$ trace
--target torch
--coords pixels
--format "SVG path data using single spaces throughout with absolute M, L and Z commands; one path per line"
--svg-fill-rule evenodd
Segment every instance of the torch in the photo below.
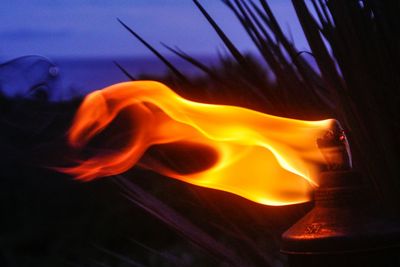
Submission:
M 374 203 L 371 191 L 365 183 L 360 173 L 352 169 L 351 155 L 346 135 L 337 122 L 325 135 L 317 139 L 317 145 L 326 162 L 319 176 L 319 186 L 314 193 L 315 207 L 282 235 L 281 252 L 288 255 L 289 265 L 294 266 L 399 266 L 400 262 L 399 251 L 400 229 L 399 224 L 384 217 L 378 210 L 378 206 Z
M 165 176 L 196 185 L 232 193 L 261 204 L 275 206 L 295 204 L 310 201 L 309 193 L 315 186 L 315 207 L 303 218 L 283 234 L 282 252 L 289 255 L 289 261 L 292 266 L 344 266 L 367 266 L 374 260 L 382 260 L 380 252 L 393 251 L 400 239 L 400 227 L 395 223 L 385 219 L 372 209 L 373 199 L 360 174 L 352 169 L 352 162 L 349 144 L 342 128 L 336 120 L 306 121 L 275 116 L 236 106 L 219 105 L 196 102 L 185 99 L 163 84 L 152 81 L 138 81 L 113 85 L 92 93 L 85 98 L 76 115 L 68 134 L 69 144 L 78 150 L 90 145 L 90 141 L 117 120 L 119 114 L 129 114 L 123 125 L 133 124 L 132 130 L 117 129 L 125 134 L 108 136 L 104 139 L 106 143 L 122 137 L 126 139 L 117 149 L 96 150 L 70 167 L 57 169 L 84 181 L 124 173 L 136 164 Z M 144 155 L 149 148 L 162 145 L 191 148 L 204 146 L 213 152 L 213 161 L 204 168 L 183 172 L 163 162 Z

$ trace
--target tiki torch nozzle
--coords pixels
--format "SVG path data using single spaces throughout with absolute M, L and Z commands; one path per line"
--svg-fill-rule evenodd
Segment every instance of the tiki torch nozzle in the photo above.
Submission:
M 348 170 L 352 168 L 352 164 L 351 153 L 347 138 L 343 129 L 340 124 L 337 120 L 333 120 L 331 127 L 322 137 L 316 140 L 317 145 L 326 161 L 327 170 Z

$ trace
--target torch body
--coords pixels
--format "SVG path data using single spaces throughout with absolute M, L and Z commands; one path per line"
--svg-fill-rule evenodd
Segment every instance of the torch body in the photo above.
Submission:
M 397 221 L 386 219 L 379 211 L 378 205 L 374 201 L 367 186 L 363 185 L 363 180 L 360 174 L 351 170 L 330 171 L 321 173 L 319 188 L 315 192 L 315 207 L 282 235 L 282 253 L 287 254 L 290 267 L 301 266 L 381 266 L 400 266 L 400 251 L 398 247 L 400 239 L 400 227 Z

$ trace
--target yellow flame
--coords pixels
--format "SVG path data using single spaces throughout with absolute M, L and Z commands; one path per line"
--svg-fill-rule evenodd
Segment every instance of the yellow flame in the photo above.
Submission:
M 315 176 L 318 167 L 324 160 L 316 145 L 316 141 L 332 124 L 333 120 L 307 121 L 278 117 L 235 106 L 206 104 L 190 101 L 179 96 L 166 86 L 160 83 L 151 81 L 138 81 L 117 84 L 88 95 L 80 106 L 68 135 L 69 143 L 76 148 L 85 147 L 94 137 L 102 132 L 123 112 L 130 116 L 122 122 L 134 126 L 124 134 L 125 143 L 116 150 L 95 154 L 74 166 L 60 170 L 73 175 L 78 179 L 89 180 L 99 177 L 115 175 L 126 171 L 136 164 L 153 170 L 167 176 L 197 185 L 233 193 L 259 203 L 270 205 L 285 205 L 309 201 L 309 192 L 312 185 L 316 185 Z M 210 159 L 207 167 L 191 172 L 182 172 L 161 161 L 146 157 L 146 151 L 156 146 L 162 151 L 164 144 L 184 146 L 198 145 L 214 152 L 202 156 L 204 160 Z M 168 155 L 173 161 L 176 152 Z

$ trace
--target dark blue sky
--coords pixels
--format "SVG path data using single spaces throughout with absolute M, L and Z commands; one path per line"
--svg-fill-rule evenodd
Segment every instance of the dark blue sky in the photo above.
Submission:
M 145 56 L 150 53 L 131 36 L 117 22 L 115 18 L 119 17 L 151 43 L 158 47 L 160 41 L 170 45 L 177 45 L 185 51 L 196 55 L 215 54 L 218 48 L 222 47 L 221 43 L 211 28 L 194 5 L 191 0 L 0 0 L 0 59 L 8 59 L 29 54 L 38 54 L 53 57 L 116 57 L 130 55 Z M 250 51 L 255 49 L 228 8 L 218 0 L 202 0 L 201 2 L 233 40 L 242 50 Z M 306 44 L 298 25 L 296 17 L 289 0 L 269 0 L 270 4 L 283 27 L 288 32 L 289 27 L 292 35 L 299 49 L 306 49 Z

